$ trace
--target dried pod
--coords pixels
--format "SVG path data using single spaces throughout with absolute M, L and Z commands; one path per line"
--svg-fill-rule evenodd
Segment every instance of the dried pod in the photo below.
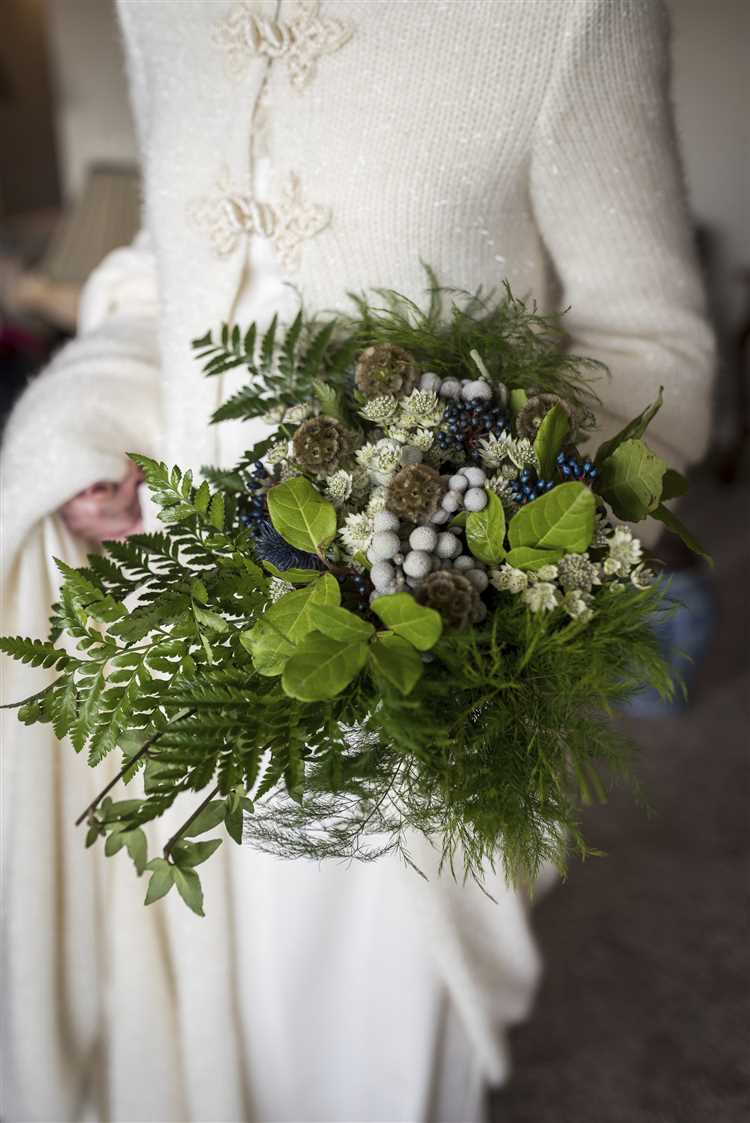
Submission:
M 571 430 L 574 426 L 574 417 L 570 406 L 555 393 L 540 393 L 529 398 L 526 404 L 517 416 L 517 431 L 519 436 L 524 437 L 533 442 L 544 417 L 554 405 L 559 405 L 567 414 L 570 420 Z
M 306 473 L 316 476 L 324 476 L 331 475 L 341 467 L 350 456 L 353 448 L 353 434 L 337 420 L 324 414 L 305 421 L 296 432 L 292 441 L 295 460 Z
M 464 630 L 481 619 L 482 611 L 479 594 L 472 581 L 459 572 L 447 570 L 438 570 L 428 576 L 415 594 L 415 599 L 422 605 L 436 610 L 442 617 L 445 629 L 455 631 Z
M 375 398 L 385 396 L 401 397 L 409 394 L 417 387 L 420 377 L 417 365 L 412 355 L 404 349 L 394 344 L 383 343 L 370 346 L 360 356 L 356 367 L 355 380 L 357 388 L 368 398 Z
M 386 498 L 387 509 L 403 519 L 416 523 L 426 522 L 437 510 L 445 489 L 444 481 L 435 469 L 423 463 L 404 466 L 393 478 L 388 487 Z

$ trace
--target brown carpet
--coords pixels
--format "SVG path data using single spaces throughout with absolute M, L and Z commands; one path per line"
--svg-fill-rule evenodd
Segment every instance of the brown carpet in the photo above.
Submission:
M 750 760 L 750 542 L 747 531 L 750 491 L 746 484 L 720 489 L 709 480 L 700 480 L 684 516 L 715 556 L 719 617 L 714 640 L 694 686 L 690 710 L 678 716 L 627 722 L 641 749 L 639 773 L 654 814 L 648 817 L 624 791 L 586 814 L 587 839 L 609 856 L 573 865 L 567 883 L 551 893 L 535 910 L 535 927 L 547 967 L 533 1018 L 513 1033 L 514 1077 L 493 1102 L 492 1123 L 750 1123 L 750 832 L 749 828 Z

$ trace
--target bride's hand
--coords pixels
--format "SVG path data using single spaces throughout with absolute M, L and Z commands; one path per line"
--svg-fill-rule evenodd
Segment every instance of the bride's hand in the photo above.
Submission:
M 100 481 L 79 493 L 60 508 L 60 513 L 68 529 L 73 533 L 89 541 L 98 543 L 107 540 L 121 539 L 143 531 L 143 521 L 138 492 L 138 488 L 143 479 L 140 469 L 130 461 L 126 476 L 120 482 Z

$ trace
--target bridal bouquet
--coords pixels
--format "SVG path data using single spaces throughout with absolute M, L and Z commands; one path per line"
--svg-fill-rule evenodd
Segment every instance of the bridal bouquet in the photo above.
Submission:
M 665 503 L 685 490 L 684 479 L 650 450 L 643 438 L 662 396 L 592 455 L 579 450 L 594 422 L 593 363 L 564 353 L 558 320 L 538 315 L 506 291 L 498 300 L 463 294 L 443 313 L 445 291 L 434 284 L 426 312 L 394 292 L 377 292 L 377 302 L 353 297 L 355 314 L 323 321 L 300 314 L 282 336 L 274 319 L 265 334 L 226 327 L 193 343 L 209 377 L 245 365 L 250 380 L 212 419 L 264 419 L 272 431 L 230 471 L 207 469 L 200 484 L 189 473 L 134 454 L 161 514 L 164 530 L 110 543 L 81 570 L 58 563 L 64 578 L 48 641 L 6 637 L 0 648 L 13 657 L 58 672 L 46 687 L 19 706 L 22 722 L 48 722 L 96 767 L 116 748 L 124 755 L 121 769 L 79 818 L 88 825 L 87 846 L 103 838 L 107 856 L 126 848 L 139 873 L 151 872 L 146 904 L 176 888 L 193 911 L 203 912 L 198 867 L 223 841 L 201 837 L 223 824 L 230 837 L 285 856 L 373 858 L 393 850 L 409 861 L 409 832 L 424 831 L 452 869 L 480 877 L 484 863 L 500 860 L 509 879 L 532 879 L 546 859 L 563 865 L 569 847 L 587 853 L 578 825 L 579 804 L 603 793 L 601 770 L 626 770 L 630 750 L 610 720 L 611 709 L 648 683 L 667 696 L 674 689 L 652 629 L 664 595 L 629 524 L 652 516 L 696 546 Z M 187 815 L 157 856 L 149 858 L 145 826 L 181 799 Z M 134 798 L 113 801 L 108 792 L 143 771 Z

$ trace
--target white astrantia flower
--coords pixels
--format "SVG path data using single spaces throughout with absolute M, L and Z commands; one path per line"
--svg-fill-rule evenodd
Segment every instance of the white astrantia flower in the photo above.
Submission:
M 313 406 L 307 402 L 302 402 L 289 407 L 284 416 L 283 420 L 291 424 L 300 424 L 314 413 Z
M 567 614 L 573 619 L 584 623 L 591 619 L 593 612 L 591 605 L 592 599 L 590 595 L 582 593 L 580 590 L 575 589 L 567 591 L 562 600 L 562 606 Z
M 397 441 L 391 438 L 383 438 L 377 442 L 366 466 L 373 481 L 378 484 L 386 484 L 399 468 L 401 464 L 402 445 Z
M 402 445 L 411 443 L 411 433 L 409 429 L 396 425 L 388 426 L 386 430 L 388 439 L 395 441 Z
M 630 575 L 631 582 L 637 589 L 644 589 L 650 587 L 656 579 L 656 574 L 643 564 L 638 564 L 632 571 Z
M 608 575 L 626 575 L 641 561 L 642 549 L 640 541 L 633 536 L 629 528 L 618 525 L 607 540 L 608 556 L 605 560 L 603 566 L 604 572 Z
M 399 406 L 398 400 L 394 397 L 390 395 L 384 395 L 369 400 L 365 406 L 360 411 L 360 416 L 376 425 L 383 426 L 394 418 L 398 410 Z
M 512 441 L 509 451 L 509 458 L 520 470 L 527 467 L 538 469 L 539 465 L 535 450 L 531 441 L 525 438 L 519 438 Z
M 280 440 L 272 445 L 267 451 L 264 458 L 269 465 L 275 465 L 279 464 L 289 456 L 289 442 L 285 440 Z
M 558 576 L 558 570 L 556 565 L 552 564 L 547 564 L 549 565 L 542 566 L 537 570 L 533 572 L 533 576 L 536 581 L 547 582 L 554 582 Z
M 519 471 L 526 467 L 538 468 L 538 462 L 532 443 L 524 438 L 514 439 L 508 431 L 504 431 L 499 435 L 491 434 L 479 441 L 478 447 L 483 464 L 488 468 L 499 469 L 502 475 L 507 479 L 515 478 Z
M 371 544 L 373 529 L 373 517 L 365 512 L 348 515 L 339 531 L 340 536 L 346 548 L 353 554 L 359 551 L 366 552 Z
M 352 474 L 342 468 L 327 478 L 325 482 L 325 490 L 327 498 L 336 506 L 341 506 L 348 500 L 351 494 L 353 481 Z
M 608 544 L 608 535 L 612 528 L 606 517 L 598 511 L 596 524 L 592 541 L 591 548 L 605 548 Z
M 419 428 L 416 432 L 412 432 L 410 436 L 410 444 L 423 452 L 427 452 L 432 448 L 434 441 L 434 435 L 432 431 L 426 428 Z
M 376 487 L 372 492 L 366 508 L 366 513 L 372 517 L 376 514 L 386 509 L 386 491 L 385 487 Z
M 499 435 L 491 434 L 479 441 L 478 447 L 483 464 L 489 468 L 500 468 L 503 463 L 509 459 L 509 446 L 512 441 L 511 434 L 505 431 Z
M 559 605 L 559 594 L 554 585 L 544 581 L 538 581 L 530 586 L 522 593 L 522 598 L 532 612 L 541 613 L 552 611 Z
M 528 577 L 526 573 L 519 569 L 513 567 L 506 563 L 499 568 L 501 569 L 491 571 L 490 576 L 490 581 L 494 587 L 501 591 L 506 591 L 516 594 L 523 592 L 528 588 Z
M 422 427 L 433 427 L 439 425 L 443 419 L 445 404 L 433 391 L 416 389 L 401 403 L 401 411 L 399 417 L 399 425 L 409 428 Z
M 279 406 L 275 406 L 263 414 L 261 416 L 261 420 L 268 425 L 276 425 L 280 423 L 284 420 L 287 408 L 281 405 Z
M 601 583 L 598 566 L 590 561 L 587 555 L 572 553 L 564 556 L 557 564 L 559 581 L 565 591 L 576 590 L 589 592 L 593 586 Z
M 366 443 L 359 448 L 355 453 L 355 457 L 359 465 L 364 469 L 369 469 L 375 455 L 375 444 L 371 443 Z

